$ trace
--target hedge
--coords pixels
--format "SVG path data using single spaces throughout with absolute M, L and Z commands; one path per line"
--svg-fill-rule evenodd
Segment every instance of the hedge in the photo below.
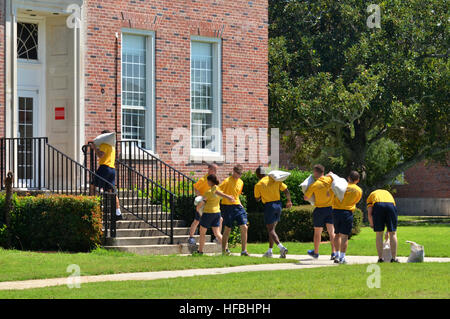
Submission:
M 308 205 L 302 206 L 295 206 L 290 209 L 283 209 L 280 222 L 277 225 L 276 231 L 281 241 L 287 241 L 310 242 L 313 240 L 314 229 L 312 221 L 312 213 L 315 207 Z M 268 242 L 268 237 L 266 227 L 264 223 L 264 213 L 255 212 L 248 213 L 249 227 L 248 242 Z M 363 212 L 357 208 L 354 213 L 354 217 L 352 233 L 350 237 L 354 236 L 360 233 L 363 220 Z M 329 240 L 329 236 L 325 228 L 322 237 L 323 241 Z
M 15 193 L 12 200 L 14 208 L 10 214 L 10 227 L 4 226 L 5 202 L 5 195 L 0 193 L 0 247 L 39 251 L 50 250 L 81 252 L 89 251 L 102 243 L 102 216 L 99 198 L 86 196 L 46 195 L 18 197 Z M 5 247 L 9 241 L 9 247 Z

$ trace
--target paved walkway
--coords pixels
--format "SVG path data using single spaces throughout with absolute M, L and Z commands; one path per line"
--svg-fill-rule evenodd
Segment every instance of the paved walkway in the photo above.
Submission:
M 306 255 L 288 255 L 289 259 L 299 260 L 295 263 L 270 264 L 250 265 L 220 268 L 195 269 L 168 271 L 129 273 L 107 275 L 85 276 L 81 276 L 79 282 L 80 284 L 111 281 L 138 281 L 164 279 L 182 277 L 187 277 L 224 274 L 244 272 L 290 270 L 323 267 L 339 266 L 329 260 L 329 256 L 321 256 L 316 260 Z M 68 284 L 68 277 L 60 278 L 36 280 L 15 281 L 9 282 L 0 282 L 0 290 L 18 290 L 56 286 L 64 285 Z M 346 256 L 348 264 L 365 264 L 376 263 L 378 257 L 368 256 Z M 450 258 L 425 258 L 425 262 L 450 262 Z M 401 262 L 406 262 L 407 257 L 399 257 Z M 263 255 L 253 254 L 251 256 L 260 257 Z

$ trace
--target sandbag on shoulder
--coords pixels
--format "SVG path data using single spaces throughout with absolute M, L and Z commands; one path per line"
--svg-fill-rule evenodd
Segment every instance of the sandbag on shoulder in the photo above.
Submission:
M 333 179 L 333 181 L 331 187 L 333 192 L 337 198 L 341 201 L 343 200 L 344 196 L 348 186 L 348 181 L 343 178 L 340 177 L 335 174 L 331 173 L 330 175 Z
M 270 174 L 267 174 L 275 180 L 275 181 L 282 182 L 286 180 L 291 174 L 291 173 L 283 171 L 278 170 L 274 170 L 268 173 Z
M 302 187 L 302 192 L 305 194 L 308 189 L 310 185 L 312 185 L 315 181 L 314 177 L 312 175 L 308 175 L 310 176 L 304 180 L 300 185 L 301 189 Z M 312 204 L 310 205 L 314 205 L 315 201 L 315 197 L 313 194 L 309 201 Z
M 93 142 L 95 146 L 99 147 L 102 144 L 107 144 L 111 146 L 115 147 L 116 143 L 116 135 L 113 131 L 112 133 L 108 133 L 102 134 L 96 137 Z

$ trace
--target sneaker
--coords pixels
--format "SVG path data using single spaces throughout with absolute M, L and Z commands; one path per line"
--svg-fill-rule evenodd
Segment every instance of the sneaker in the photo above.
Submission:
M 378 263 L 384 263 L 384 260 L 381 258 L 379 258 L 377 262 Z
M 284 247 L 283 246 L 280 250 L 280 258 L 286 258 L 287 252 L 288 254 L 288 249 Z
M 198 251 L 196 251 L 191 254 L 194 256 L 201 256 L 205 253 Z
M 332 253 L 331 256 L 330 260 L 336 260 L 338 258 L 337 253 Z
M 118 215 L 115 215 L 115 220 L 118 221 L 123 220 L 123 218 L 122 214 Z
M 248 252 L 246 251 L 242 251 L 241 254 L 241 256 L 250 256 Z
M 261 257 L 272 258 L 273 257 L 273 253 L 268 251 Z
M 188 244 L 193 246 L 196 245 L 196 241 L 194 237 L 190 237 L 188 241 Z
M 396 258 L 392 258 L 390 262 L 393 263 L 399 263 L 399 260 Z
M 222 254 L 225 256 L 230 256 L 231 255 L 231 251 L 228 249 L 226 249 Z
M 319 255 L 320 254 L 316 254 L 315 255 L 314 250 L 309 250 L 308 249 L 307 254 L 315 259 L 318 259 Z
M 334 261 L 335 264 L 339 264 L 339 259 L 337 258 L 335 258 Z
M 345 258 L 341 258 L 343 259 L 339 259 L 339 264 L 347 264 L 347 260 L 346 262 Z

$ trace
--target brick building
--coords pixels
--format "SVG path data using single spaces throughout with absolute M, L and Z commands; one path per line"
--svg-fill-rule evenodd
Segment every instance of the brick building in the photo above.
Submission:
M 198 176 L 204 168 L 200 163 L 214 161 L 220 164 L 220 176 L 227 174 L 235 162 L 240 162 L 249 170 L 267 162 L 267 137 L 264 132 L 268 125 L 268 15 L 267 0 L 188 0 L 184 1 L 62 0 L 1 0 L 0 15 L 0 136 L 9 138 L 46 136 L 52 145 L 78 162 L 83 161 L 82 146 L 105 129 L 116 131 L 122 140 L 138 140 L 143 147 L 167 163 L 186 173 L 193 172 Z M 243 134 L 229 129 L 253 130 L 261 145 L 255 154 L 241 154 L 234 162 L 225 156 L 235 144 L 234 135 L 239 137 Z M 183 156 L 181 160 L 173 157 L 174 146 Z M 216 133 L 219 128 L 224 134 Z

